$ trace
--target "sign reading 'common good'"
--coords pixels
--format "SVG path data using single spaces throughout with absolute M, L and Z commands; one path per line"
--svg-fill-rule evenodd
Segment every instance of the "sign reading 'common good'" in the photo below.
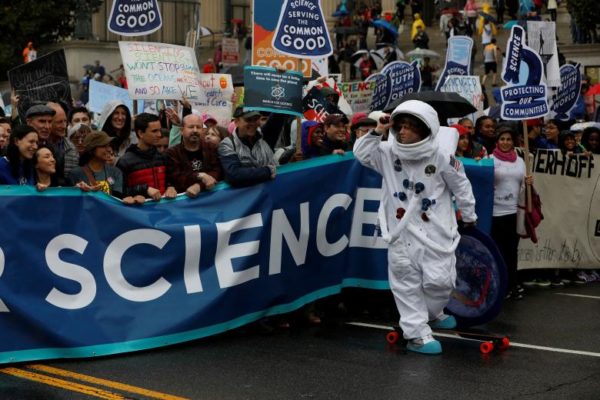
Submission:
M 150 34 L 159 29 L 162 25 L 162 20 L 157 0 L 114 0 L 110 16 L 108 22 L 108 29 L 115 34 L 126 36 L 140 36 Z
M 321 58 L 329 56 L 333 51 L 328 30 L 321 6 L 321 0 L 286 0 L 282 8 L 276 30 L 276 34 L 273 40 L 273 47 L 280 52 L 287 55 L 308 58 Z

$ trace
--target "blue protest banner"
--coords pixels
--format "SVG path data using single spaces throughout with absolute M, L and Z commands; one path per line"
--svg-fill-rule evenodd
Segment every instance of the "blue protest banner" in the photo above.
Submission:
M 547 99 L 547 85 L 542 81 L 543 75 L 543 64 L 539 55 L 525 44 L 525 30 L 520 26 L 515 24 L 512 28 L 507 47 L 507 59 L 502 74 L 502 78 L 508 85 L 501 89 L 502 102 L 501 109 L 501 118 L 505 120 L 523 120 L 541 117 L 547 114 L 549 110 Z
M 294 71 L 280 72 L 274 68 L 251 66 L 244 67 L 244 86 L 245 90 L 244 101 L 244 110 L 264 111 L 282 113 L 302 117 L 302 91 L 303 77 L 302 73 Z
M 421 75 L 417 60 L 411 63 L 400 61 L 395 61 L 388 64 L 381 70 L 381 74 L 387 77 L 389 87 L 391 88 L 387 106 L 388 105 L 409 93 L 418 92 L 421 86 Z
M 278 51 L 286 55 L 304 58 L 325 58 L 332 54 L 333 50 L 328 29 L 321 5 L 321 0 L 285 0 L 281 10 L 272 45 Z
M 162 19 L 157 0 L 114 0 L 108 21 L 108 29 L 115 34 L 126 36 L 139 36 L 151 34 L 162 27 Z
M 448 39 L 448 45 L 446 55 L 446 61 L 443 72 L 441 74 L 436 86 L 435 91 L 440 91 L 445 82 L 447 77 L 451 75 L 455 75 L 462 76 L 471 75 L 471 57 L 473 45 L 473 41 L 472 38 L 465 36 L 453 36 Z
M 376 73 L 370 75 L 364 82 L 370 82 L 375 81 L 376 83 L 375 88 L 372 95 L 371 111 L 380 111 L 385 109 L 389 103 L 392 89 L 389 78 L 387 76 L 380 73 Z
M 569 113 L 576 103 L 581 89 L 581 83 L 582 79 L 579 64 L 574 65 L 566 64 L 560 67 L 560 78 L 561 84 L 556 93 L 552 97 L 552 101 L 551 110 L 556 114 L 555 118 L 562 120 L 569 120 Z
M 82 193 L 78 188 L 57 188 L 39 193 L 32 187 L 0 186 L 0 205 L 4 211 L 0 242 L 0 363 L 6 363 L 56 358 L 101 356 L 169 345 L 212 335 L 235 328 L 269 315 L 292 311 L 316 299 L 338 293 L 343 287 L 358 286 L 379 289 L 388 289 L 385 244 L 375 233 L 382 178 L 355 162 L 351 153 L 341 156 L 327 156 L 282 167 L 275 181 L 241 189 L 233 189 L 222 183 L 214 190 L 191 200 L 184 196 L 171 201 L 150 202 L 140 207 L 128 207 L 101 193 Z M 473 181 L 480 222 L 485 214 L 491 216 L 492 203 L 477 197 L 489 186 Z M 464 164 L 468 175 L 473 169 L 482 172 L 485 181 L 493 186 L 493 168 Z
M 128 90 L 112 85 L 102 83 L 95 80 L 90 80 L 89 87 L 89 96 L 88 109 L 95 113 L 100 113 L 105 104 L 112 100 L 120 100 L 127 106 L 129 110 L 133 110 L 133 101 L 129 98 Z

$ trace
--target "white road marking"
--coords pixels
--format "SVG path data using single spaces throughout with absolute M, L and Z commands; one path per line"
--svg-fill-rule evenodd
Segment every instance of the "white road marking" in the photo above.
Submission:
M 522 343 L 514 342 L 510 341 L 510 347 L 516 347 L 561 353 L 570 354 L 582 355 L 587 356 L 596 357 L 600 358 L 600 353 L 560 348 L 541 346 Z M 348 322 L 347 325 L 383 330 L 387 331 L 391 331 L 392 327 L 390 326 L 373 324 L 357 322 Z M 434 336 L 445 337 L 461 340 L 467 340 L 471 341 L 475 339 L 463 338 L 452 334 L 448 334 L 436 332 L 434 332 Z
M 574 297 L 587 298 L 592 299 L 596 299 L 600 300 L 600 296 L 582 295 L 578 294 L 564 293 L 554 293 L 557 295 L 569 296 Z

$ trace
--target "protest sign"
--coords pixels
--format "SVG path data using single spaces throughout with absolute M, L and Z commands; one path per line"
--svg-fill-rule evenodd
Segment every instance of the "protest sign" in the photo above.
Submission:
M 471 114 L 468 116 L 473 122 L 480 116 L 483 111 L 483 104 L 482 91 L 479 76 L 454 76 L 452 75 L 447 77 L 445 83 L 440 89 L 441 92 L 451 92 L 456 93 L 470 102 L 478 111 L 476 114 Z
M 108 21 L 108 29 L 112 32 L 118 35 L 129 36 L 139 36 L 151 34 L 162 27 L 162 20 L 160 10 L 157 0 L 114 0 Z
M 508 85 L 500 89 L 502 99 L 501 112 L 501 118 L 507 120 L 523 120 L 541 117 L 548 113 L 547 92 L 546 86 L 543 82 L 543 64 L 539 55 L 525 44 L 525 30 L 520 26 L 516 25 L 512 27 L 507 47 L 507 57 L 502 74 L 502 78 Z
M 296 71 L 280 72 L 273 68 L 259 67 L 244 67 L 244 76 L 245 100 L 244 109 L 248 110 L 265 111 L 293 115 L 298 117 L 302 117 L 302 89 L 303 77 L 301 73 Z
M 551 111 L 555 113 L 555 118 L 561 120 L 569 120 L 569 113 L 577 102 L 581 89 L 581 83 L 582 79 L 579 64 L 574 65 L 568 64 L 564 64 L 560 69 L 561 85 L 552 97 Z
M 215 118 L 220 126 L 227 127 L 231 121 L 232 117 L 232 108 L 233 110 L 232 100 L 234 89 L 231 75 L 227 74 L 199 74 L 199 84 L 204 92 L 205 96 L 204 100 L 199 101 L 195 100 L 190 101 L 193 109 L 211 116 Z
M 326 58 L 320 58 L 316 59 L 312 59 L 312 67 L 313 71 L 317 73 L 319 77 L 320 76 L 329 76 L 329 66 L 328 59 Z
M 446 62 L 443 70 L 437 83 L 435 90 L 438 92 L 448 76 L 453 75 L 470 75 L 471 71 L 471 56 L 473 45 L 473 41 L 470 37 L 464 36 L 453 36 L 448 39 L 448 45 L 446 55 Z
M 371 109 L 371 105 L 373 98 L 373 93 L 377 83 L 373 80 L 372 81 L 339 83 L 338 86 L 354 113 L 361 112 L 369 113 Z
M 302 105 L 303 115 L 305 119 L 319 122 L 323 122 L 327 115 L 332 114 L 342 114 L 342 111 L 334 104 L 326 100 L 317 86 L 312 86 L 304 96 L 302 100 Z
M 90 80 L 89 89 L 89 99 L 88 108 L 91 112 L 100 113 L 105 104 L 112 100 L 120 100 L 127 106 L 129 110 L 133 110 L 133 102 L 129 97 L 128 90 L 116 86 L 103 83 L 94 80 Z
M 326 57 L 332 54 L 333 50 L 328 29 L 321 5 L 321 0 L 305 0 L 301 1 L 291 0 L 285 0 L 283 5 L 280 9 L 280 13 L 272 44 L 275 49 L 286 55 L 313 59 Z
M 124 68 L 127 78 L 129 95 L 131 99 L 167 99 L 171 100 L 182 99 L 205 101 L 205 93 L 199 85 L 199 79 L 200 71 L 198 67 L 195 53 L 192 48 L 162 43 L 142 42 L 119 42 L 119 46 Z
M 239 65 L 239 43 L 237 39 L 231 38 L 222 38 L 222 65 L 226 66 Z
M 83 193 L 77 188 L 53 188 L 41 195 L 34 187 L 0 186 L 0 208 L 11 211 L 5 219 L 12 229 L 0 229 L 0 324 L 0 364 L 52 358 L 99 356 L 159 347 L 214 335 L 272 315 L 295 310 L 316 299 L 338 293 L 344 287 L 360 286 L 376 289 L 389 289 L 387 278 L 387 245 L 376 232 L 378 203 L 381 197 L 381 176 L 354 161 L 351 154 L 327 156 L 278 168 L 277 180 L 241 189 L 233 189 L 223 183 L 193 200 L 183 196 L 173 201 L 150 202 L 138 207 L 128 207 L 101 193 Z M 473 182 L 478 216 L 492 215 L 493 162 L 491 167 L 475 167 L 486 179 Z M 479 197 L 479 188 L 485 188 L 483 198 Z M 471 169 L 465 162 L 468 177 Z M 54 212 L 33 212 L 47 209 Z
M 390 81 L 387 76 L 380 73 L 376 73 L 370 75 L 364 82 L 375 82 L 375 88 L 372 96 L 371 111 L 380 111 L 385 109 L 389 103 L 392 88 L 391 87 Z
M 387 77 L 389 87 L 391 88 L 387 106 L 388 105 L 409 93 L 418 92 L 421 86 L 421 77 L 418 62 L 414 61 L 410 63 L 402 61 L 395 61 L 388 64 L 381 70 L 381 74 Z
M 550 87 L 557 87 L 561 85 L 561 79 L 560 75 L 558 53 L 556 41 L 555 22 L 549 21 L 527 21 L 527 43 L 540 57 L 544 66 L 546 85 Z
M 260 10 L 260 12 L 253 12 L 253 28 L 252 65 L 279 68 L 279 67 L 290 70 L 301 70 L 305 77 L 311 77 L 312 73 L 312 64 L 310 59 L 306 58 L 299 58 L 286 55 L 276 50 L 272 44 L 279 19 L 281 9 L 283 4 L 283 0 L 254 0 L 254 10 Z
M 61 49 L 38 58 L 32 61 L 14 68 L 8 71 L 8 77 L 11 86 L 15 93 L 20 97 L 18 107 L 19 114 L 23 116 L 29 107 L 36 104 L 45 103 L 49 101 L 61 101 L 67 104 L 71 104 L 72 99 L 64 50 Z

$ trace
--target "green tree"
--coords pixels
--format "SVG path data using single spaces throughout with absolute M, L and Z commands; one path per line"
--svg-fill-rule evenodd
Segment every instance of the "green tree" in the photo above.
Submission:
M 597 0 L 568 0 L 567 7 L 571 15 L 575 20 L 579 28 L 589 33 L 593 42 L 598 44 L 598 38 L 596 26 L 600 21 L 600 2 Z
M 0 80 L 7 80 L 7 71 L 23 62 L 22 52 L 29 41 L 33 42 L 36 49 L 70 36 L 73 32 L 75 9 L 83 5 L 94 11 L 102 4 L 103 0 L 3 0 L 0 6 L 0 56 Z

